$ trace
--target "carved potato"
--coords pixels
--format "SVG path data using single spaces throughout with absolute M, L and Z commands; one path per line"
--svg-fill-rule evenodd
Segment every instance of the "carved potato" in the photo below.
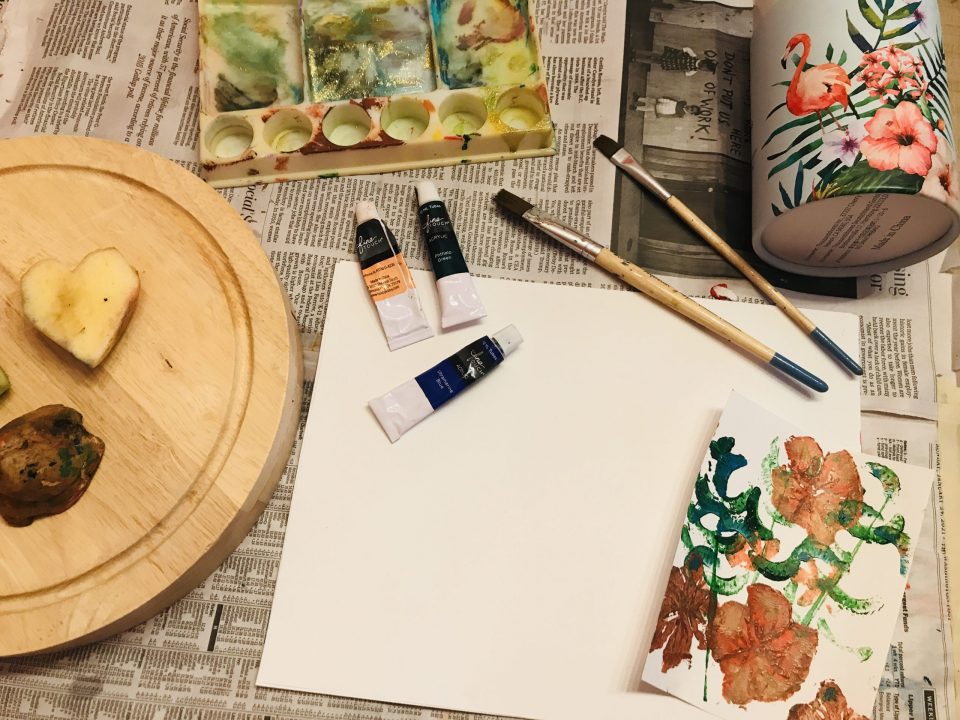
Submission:
M 29 321 L 42 333 L 90 367 L 99 365 L 118 341 L 131 317 L 140 289 L 139 274 L 126 261 L 116 248 L 105 248 L 89 253 L 72 271 L 57 260 L 47 259 L 36 263 L 24 274 L 21 280 L 24 313 Z

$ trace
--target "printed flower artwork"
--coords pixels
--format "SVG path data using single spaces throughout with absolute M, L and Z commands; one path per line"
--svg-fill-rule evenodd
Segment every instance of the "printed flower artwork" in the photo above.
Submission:
M 786 720 L 868 720 L 867 717 L 850 708 L 840 687 L 834 681 L 825 681 L 821 683 L 816 697 L 812 702 L 805 704 L 796 704 L 790 710 Z
M 912 535 L 917 532 L 932 480 L 931 471 L 864 457 L 847 449 L 831 448 L 811 434 L 805 434 L 735 393 L 725 411 L 695 481 L 643 672 L 643 680 L 721 717 L 805 720 L 860 720 L 855 708 L 871 708 L 906 583 Z
M 762 147 L 771 166 L 767 177 L 785 176 L 779 183 L 781 204 L 771 204 L 775 216 L 804 203 L 830 197 L 876 192 L 922 194 L 960 208 L 960 190 L 956 188 L 955 147 L 946 76 L 946 63 L 942 37 L 929 37 L 923 3 L 930 0 L 863 0 L 857 4 L 860 17 L 846 13 L 850 47 L 839 51 L 827 41 L 801 33 L 790 39 L 784 61 L 794 59 L 790 77 L 780 83 L 786 87 L 784 102 L 770 112 L 771 119 L 782 113 L 784 121 L 773 129 Z M 816 58 L 814 48 L 824 54 Z M 798 46 L 803 53 L 793 54 Z
M 838 531 L 851 527 L 858 521 L 862 510 L 863 491 L 856 466 L 850 453 L 846 451 L 824 454 L 814 439 L 809 437 L 792 437 L 784 444 L 789 464 L 773 470 L 773 504 L 783 517 L 807 530 L 809 537 L 824 545 L 832 544 Z
M 801 607 L 808 607 L 818 600 L 824 591 L 821 586 L 821 578 L 819 569 L 815 560 L 811 559 L 803 563 L 798 571 L 791 579 L 798 589 L 802 588 L 802 592 L 796 596 L 796 604 Z M 837 569 L 832 566 L 826 580 L 832 582 L 836 576 Z
M 767 540 L 757 540 L 750 544 L 741 539 L 738 543 L 740 548 L 733 552 L 726 552 L 726 558 L 731 567 L 742 567 L 751 570 L 756 570 L 752 558 L 758 556 L 766 560 L 771 560 L 779 553 L 780 545 L 779 540 L 775 539 Z
M 672 568 L 653 641 L 652 648 L 663 648 L 663 672 L 679 665 L 682 661 L 691 659 L 691 645 L 694 639 L 701 650 L 707 646 L 704 632 L 711 595 L 703 578 L 703 565 L 698 556 L 692 555 L 681 568 Z
M 767 702 L 786 699 L 798 690 L 807 676 L 812 659 L 818 644 L 818 632 L 814 629 L 791 620 L 791 603 L 778 591 L 765 584 L 754 584 L 747 588 L 747 604 L 731 601 L 720 606 L 710 626 L 708 645 L 724 676 L 722 692 L 727 702 L 742 705 L 755 701 Z

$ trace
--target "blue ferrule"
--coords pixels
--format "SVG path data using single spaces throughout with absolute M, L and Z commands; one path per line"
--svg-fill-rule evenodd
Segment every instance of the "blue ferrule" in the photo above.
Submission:
M 863 370 L 861 366 L 832 340 L 817 327 L 810 335 L 816 342 L 848 369 L 852 373 L 859 376 L 863 374 Z
M 773 357 L 770 361 L 770 364 L 780 370 L 812 389 L 822 393 L 828 391 L 828 385 L 822 380 L 779 353 L 775 353 Z

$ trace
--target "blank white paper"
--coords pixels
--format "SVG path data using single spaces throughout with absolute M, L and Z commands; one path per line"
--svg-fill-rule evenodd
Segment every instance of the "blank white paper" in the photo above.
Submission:
M 637 293 L 476 278 L 477 289 L 489 312 L 482 324 L 464 327 L 391 353 L 355 262 L 341 262 L 335 272 L 258 685 L 450 709 L 552 720 L 556 718 L 703 717 L 701 712 L 642 683 L 640 677 L 696 472 L 732 389 L 835 446 L 859 450 L 859 384 L 774 307 L 716 301 L 703 304 L 829 382 L 828 394 L 810 392 Z M 514 323 L 525 341 L 501 366 L 391 445 L 366 403 L 417 375 L 470 342 Z M 811 320 L 854 356 L 859 345 L 856 316 L 810 311 Z M 432 326 L 440 327 L 432 274 L 413 271 Z

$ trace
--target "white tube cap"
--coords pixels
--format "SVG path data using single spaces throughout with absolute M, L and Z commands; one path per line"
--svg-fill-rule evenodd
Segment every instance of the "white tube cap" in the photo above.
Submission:
M 426 180 L 418 181 L 415 185 L 418 198 L 418 205 L 423 205 L 429 202 L 441 200 L 436 187 L 432 181 Z
M 355 211 L 356 221 L 358 225 L 362 224 L 370 220 L 381 220 L 378 210 L 372 201 L 364 200 L 358 202 L 355 207 Z
M 524 340 L 514 325 L 511 324 L 493 335 L 492 337 L 500 347 L 505 357 L 512 353 Z

